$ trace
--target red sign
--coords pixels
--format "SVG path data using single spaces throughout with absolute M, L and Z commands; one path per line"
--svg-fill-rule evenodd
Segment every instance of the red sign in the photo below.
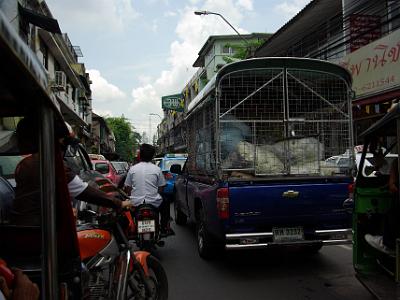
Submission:
M 350 36 L 351 40 L 350 45 L 350 51 L 352 52 L 368 44 L 381 37 L 382 33 L 381 32 L 381 16 L 370 15 L 356 14 L 351 14 L 350 17 Z

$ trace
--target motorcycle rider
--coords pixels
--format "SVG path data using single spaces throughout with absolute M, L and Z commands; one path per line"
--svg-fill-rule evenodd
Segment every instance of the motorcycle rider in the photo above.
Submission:
M 166 184 L 164 176 L 160 168 L 151 162 L 155 154 L 155 149 L 152 145 L 143 143 L 140 147 L 139 154 L 140 162 L 134 165 L 129 170 L 125 182 L 125 192 L 130 195 L 132 204 L 136 207 L 144 203 L 149 204 L 159 209 L 161 217 L 161 234 L 164 235 L 173 234 L 172 230 L 169 227 L 169 209 L 168 202 L 164 201 L 161 195 Z
M 40 224 L 40 173 L 40 161 L 38 151 L 38 120 L 34 117 L 26 117 L 18 123 L 16 131 L 17 141 L 18 147 L 21 154 L 28 154 L 17 166 L 15 171 L 16 191 L 11 217 L 11 222 L 15 224 L 24 225 L 36 225 Z M 131 206 L 128 200 L 122 201 L 116 198 L 112 198 L 105 193 L 87 184 L 76 174 L 69 167 L 64 164 L 64 168 L 70 196 L 79 200 L 110 208 L 127 208 Z M 59 140 L 62 150 L 65 150 L 68 133 L 64 131 L 62 126 L 58 125 L 55 129 L 56 138 Z

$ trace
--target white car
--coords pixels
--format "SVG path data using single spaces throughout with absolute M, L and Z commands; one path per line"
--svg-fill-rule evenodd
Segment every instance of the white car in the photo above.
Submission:
M 389 175 L 390 173 L 391 166 L 393 162 L 398 156 L 398 154 L 389 153 L 385 156 L 380 157 L 376 157 L 371 153 L 367 153 L 362 172 L 363 177 L 375 177 L 379 175 Z M 358 170 L 361 160 L 362 153 L 356 153 L 356 160 L 357 168 Z

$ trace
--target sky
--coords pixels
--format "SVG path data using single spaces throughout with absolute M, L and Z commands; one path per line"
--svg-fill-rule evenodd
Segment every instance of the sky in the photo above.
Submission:
M 194 10 L 206 10 L 220 13 L 241 33 L 263 32 L 274 33 L 311 1 L 309 0 L 99 0 L 46 0 L 54 18 L 58 20 L 62 32 L 67 33 L 72 44 L 80 47 L 84 56 L 78 60 L 84 63 L 92 81 L 93 111 L 99 115 L 117 117 L 124 115 L 140 134 L 145 131 L 153 135 L 160 120 L 157 116 L 149 116 L 149 113 L 163 115 L 161 107 L 161 96 L 180 93 L 187 82 L 196 71 L 192 66 L 200 49 L 210 35 L 234 34 L 233 30 L 219 17 L 214 15 L 200 16 L 194 15 Z

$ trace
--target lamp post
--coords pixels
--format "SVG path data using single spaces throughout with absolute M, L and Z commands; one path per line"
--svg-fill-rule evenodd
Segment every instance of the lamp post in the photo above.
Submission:
M 161 119 L 159 120 L 162 121 L 162 117 L 158 114 L 154 113 L 149 113 L 149 115 L 153 116 L 157 116 Z
M 197 15 L 216 15 L 222 18 L 236 33 L 242 40 L 246 45 L 247 49 L 251 48 L 247 40 L 243 38 L 243 36 L 224 18 L 221 14 L 214 12 L 203 10 L 205 11 L 194 11 L 194 14 Z
M 159 117 L 161 122 L 162 122 L 162 118 L 159 114 L 155 113 L 149 113 L 149 136 L 150 134 L 149 138 L 149 142 L 152 137 L 151 136 L 151 120 L 150 116 L 155 116 Z M 157 141 L 158 143 L 159 135 L 159 131 L 157 127 Z

